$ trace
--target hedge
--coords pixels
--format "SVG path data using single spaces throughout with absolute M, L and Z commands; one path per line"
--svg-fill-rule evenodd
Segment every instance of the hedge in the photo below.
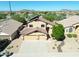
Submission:
M 71 38 L 72 38 L 72 35 L 71 34 L 67 34 L 68 37 Z
M 75 38 L 78 36 L 75 34 L 67 34 L 68 37 L 70 38 L 74 37 L 72 38 Z

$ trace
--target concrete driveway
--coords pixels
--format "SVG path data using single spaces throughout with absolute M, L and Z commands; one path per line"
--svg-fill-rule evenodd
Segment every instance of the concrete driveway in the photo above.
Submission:
M 22 43 L 18 53 L 13 55 L 14 56 L 48 56 L 51 51 L 52 50 L 50 46 L 52 45 L 50 45 L 51 41 L 43 40 L 24 40 L 23 43 Z
M 79 53 L 73 52 L 69 52 L 71 53 L 67 52 L 67 54 L 65 51 L 64 53 L 64 48 L 62 54 L 60 51 L 60 54 L 56 48 L 58 47 L 54 45 L 57 43 L 58 44 L 56 41 L 52 41 L 42 40 L 24 40 L 21 45 L 18 51 L 18 53 L 14 53 L 11 57 L 43 57 L 56 56 L 79 56 Z M 52 47 L 55 47 L 55 49 L 52 49 Z M 68 40 L 67 42 L 69 42 Z M 66 44 L 66 41 L 65 42 Z M 71 42 L 71 41 L 70 40 L 70 42 Z M 67 46 L 68 46 L 68 45 L 67 44 Z M 66 47 L 66 49 L 67 49 L 67 48 Z

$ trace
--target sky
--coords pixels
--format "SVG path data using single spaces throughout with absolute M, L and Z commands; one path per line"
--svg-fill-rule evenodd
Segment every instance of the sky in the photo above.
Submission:
M 44 11 L 55 11 L 63 9 L 74 10 L 79 10 L 79 1 L 11 1 L 10 4 L 11 2 L 11 7 L 12 11 L 18 11 L 24 9 L 31 10 Z M 9 4 L 9 2 L 7 1 L 0 1 L 0 11 L 10 11 Z

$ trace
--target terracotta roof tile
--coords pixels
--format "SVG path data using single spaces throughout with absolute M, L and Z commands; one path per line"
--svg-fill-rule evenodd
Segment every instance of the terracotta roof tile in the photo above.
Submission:
M 48 34 L 46 30 L 45 29 L 37 28 L 29 28 L 25 27 L 20 33 L 20 34 L 25 35 L 27 35 L 36 31 L 39 32 L 41 32 L 45 34 Z

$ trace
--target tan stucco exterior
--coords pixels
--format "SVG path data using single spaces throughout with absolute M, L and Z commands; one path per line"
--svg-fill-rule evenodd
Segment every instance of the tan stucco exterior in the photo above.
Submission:
M 72 33 L 79 34 L 79 27 L 77 29 L 76 26 L 79 26 L 79 24 L 78 22 L 76 25 L 75 23 L 72 27 L 73 31 L 71 32 Z M 71 33 L 70 32 L 69 33 L 69 28 L 71 27 L 67 27 L 66 29 L 65 27 L 65 34 Z
M 75 30 L 75 34 L 77 34 L 78 39 L 79 37 L 79 27 Z
M 46 40 L 47 38 L 46 34 L 41 33 L 37 32 L 38 33 L 34 33 L 27 35 L 24 36 L 24 39 L 29 40 Z
M 47 27 L 49 27 L 49 32 L 48 33 L 51 38 L 52 30 L 52 25 L 48 24 Z
M 42 34 L 41 31 L 30 33 L 31 34 L 27 34 L 23 36 L 25 38 L 23 39 L 30 40 L 45 40 L 49 39 L 49 35 L 51 38 L 52 28 L 52 24 L 51 26 L 50 22 L 46 22 L 39 20 L 35 20 L 33 21 L 28 23 L 26 27 L 27 28 L 40 28 L 40 30 L 42 30 L 42 29 L 46 31 L 46 33 L 42 31 Z M 42 25 L 43 25 L 43 26 L 42 27 Z
M 49 29 L 49 34 L 51 37 L 52 31 L 52 29 Z
M 72 25 L 72 30 L 73 28 L 72 32 L 69 32 L 69 29 L 70 27 L 65 28 L 65 34 L 76 34 L 78 38 L 79 36 L 79 27 L 76 28 L 76 26 L 79 26 L 78 22 L 77 24 Z
M 72 32 L 69 32 L 69 29 L 70 27 L 66 27 L 68 28 L 65 28 L 65 34 L 70 34 L 68 33 L 75 34 L 75 28 L 73 27 L 71 27 L 72 28 Z
M 33 25 L 33 28 L 36 28 L 37 27 L 46 29 L 46 23 L 45 23 L 41 21 L 33 21 L 29 23 L 28 22 L 28 27 L 29 29 L 29 25 Z M 41 27 L 42 23 L 45 27 Z
M 52 28 L 52 25 L 48 24 L 47 27 Z
M 25 34 L 24 39 L 29 40 L 46 40 L 47 38 L 46 34 L 38 32 L 35 32 L 28 35 L 26 35 Z M 33 28 L 37 28 L 38 27 L 39 28 L 46 29 L 47 26 L 45 22 L 39 21 L 33 21 L 29 23 L 28 22 L 28 27 L 29 29 L 29 25 L 33 25 Z M 44 27 L 41 27 L 41 25 L 44 25 Z M 48 31 L 51 32 L 51 30 Z M 49 26 L 50 28 L 50 25 Z
M 28 35 L 24 36 L 24 39 L 27 40 L 46 40 L 47 37 L 45 36 L 35 36 Z
M 78 27 L 75 32 L 78 36 L 79 34 L 79 27 Z
M 46 34 L 38 32 L 35 32 L 28 35 L 41 35 L 41 36 Z
M 24 36 L 24 39 L 27 40 L 37 40 L 39 38 L 37 36 L 33 36 L 28 35 Z

